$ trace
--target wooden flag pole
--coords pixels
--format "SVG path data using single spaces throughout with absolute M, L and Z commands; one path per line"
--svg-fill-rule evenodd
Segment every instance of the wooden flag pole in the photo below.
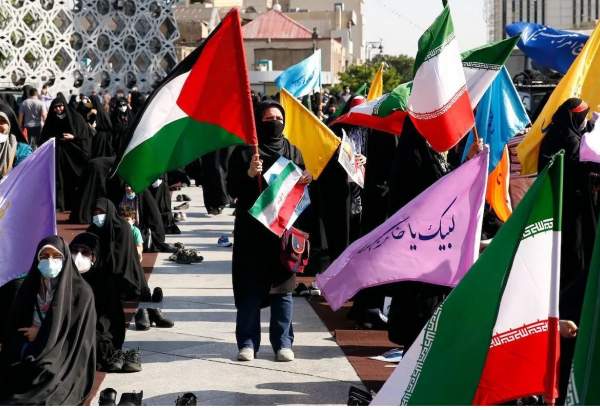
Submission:
M 262 172 L 257 173 L 258 183 L 259 195 L 262 191 Z M 253 145 L 254 149 L 254 154 L 255 156 L 259 156 L 259 153 L 258 144 L 255 144 Z

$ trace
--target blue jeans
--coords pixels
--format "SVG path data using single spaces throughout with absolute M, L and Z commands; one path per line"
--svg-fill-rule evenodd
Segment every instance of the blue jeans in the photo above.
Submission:
M 269 295 L 271 314 L 269 329 L 269 337 L 272 348 L 276 352 L 283 348 L 291 348 L 294 337 L 292 321 L 293 305 L 292 293 L 283 294 Z M 261 332 L 260 321 L 260 306 L 262 301 L 258 294 L 247 294 L 238 306 L 236 321 L 236 335 L 238 350 L 246 347 L 253 348 L 254 352 L 258 352 L 260 345 Z

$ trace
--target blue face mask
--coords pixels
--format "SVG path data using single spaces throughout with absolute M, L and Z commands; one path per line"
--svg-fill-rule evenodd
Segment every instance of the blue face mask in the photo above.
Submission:
M 44 259 L 40 260 L 37 267 L 40 272 L 44 278 L 51 279 L 55 278 L 59 275 L 62 270 L 63 266 L 63 260 L 58 258 L 57 259 L 51 258 L 47 258 L 49 259 Z
M 92 219 L 93 224 L 97 226 L 97 227 L 101 227 L 104 225 L 106 218 L 106 214 L 97 214 L 99 215 L 94 215 Z
M 132 193 L 128 194 L 126 194 L 126 198 L 129 200 L 131 200 L 135 199 L 136 195 L 133 191 Z

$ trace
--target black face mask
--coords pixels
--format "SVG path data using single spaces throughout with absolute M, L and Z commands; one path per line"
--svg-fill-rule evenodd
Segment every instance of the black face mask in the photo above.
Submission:
M 262 121 L 261 128 L 261 134 L 267 141 L 280 138 L 282 136 L 284 128 L 284 123 L 281 121 Z

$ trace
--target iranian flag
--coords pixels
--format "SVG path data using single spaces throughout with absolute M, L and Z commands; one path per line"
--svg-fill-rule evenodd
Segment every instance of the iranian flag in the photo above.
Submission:
M 547 404 L 553 403 L 558 394 L 557 386 L 559 346 L 558 313 L 562 196 L 563 157 L 560 153 L 541 173 L 513 214 L 475 264 L 435 312 L 393 373 L 372 402 L 376 405 L 396 405 L 400 404 L 421 405 L 493 405 L 532 395 L 544 395 Z
M 413 84 L 409 82 L 400 85 L 395 89 L 379 98 L 361 105 L 354 107 L 346 114 L 336 119 L 333 124 L 339 123 L 374 129 L 396 135 L 400 135 L 402 131 L 404 120 L 407 114 L 408 103 Z M 461 57 L 468 92 L 471 102 L 471 108 L 475 109 L 484 94 L 500 71 L 519 39 L 517 36 L 464 52 Z
M 250 214 L 280 238 L 287 228 L 288 230 L 302 211 L 301 203 L 305 194 L 306 185 L 298 183 L 302 175 L 302 171 L 291 161 L 287 160 L 287 164 L 282 167 L 280 161 L 276 162 L 271 168 L 281 168 L 276 170 L 269 169 L 264 176 L 273 175 L 269 180 L 269 185 L 267 189 L 263 191 L 249 211 Z
M 133 135 L 120 161 L 117 172 L 136 192 L 140 192 L 152 183 L 163 173 L 186 165 L 204 154 L 229 146 L 239 144 L 257 144 L 243 42 L 241 32 L 239 11 L 232 9 L 204 42 L 178 65 L 162 82 L 149 98 L 133 129 Z
M 441 152 L 446 151 L 454 146 L 474 126 L 474 118 L 464 72 L 462 67 L 459 48 L 455 36 L 449 6 L 446 6 L 442 13 L 419 39 L 419 45 L 414 68 L 415 74 L 411 94 L 408 101 L 408 112 L 415 127 L 428 141 L 435 150 Z

